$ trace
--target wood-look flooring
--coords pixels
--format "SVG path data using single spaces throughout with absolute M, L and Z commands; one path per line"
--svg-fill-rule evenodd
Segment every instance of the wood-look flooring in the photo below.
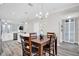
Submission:
M 15 40 L 13 41 L 7 41 L 3 42 L 3 51 L 2 56 L 22 56 L 21 44 L 19 43 Z
M 19 43 L 15 40 L 13 41 L 7 41 L 3 42 L 3 52 L 1 56 L 22 56 L 22 53 L 21 44 Z M 79 46 L 75 44 L 65 43 L 60 43 L 60 46 L 58 46 L 58 54 L 56 55 L 61 56 L 79 56 Z

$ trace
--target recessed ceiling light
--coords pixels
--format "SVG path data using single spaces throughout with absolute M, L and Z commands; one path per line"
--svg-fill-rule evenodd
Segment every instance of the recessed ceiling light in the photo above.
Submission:
M 36 14 L 36 17 L 38 17 L 38 14 Z
M 48 12 L 46 14 L 48 17 Z
M 7 23 L 8 22 L 4 23 L 7 24 Z
M 74 16 L 67 16 L 67 18 L 72 18 Z
M 45 17 L 46 19 L 48 15 L 48 11 L 45 15 Z
M 24 23 L 27 24 L 27 22 Z
M 40 15 L 42 15 L 42 12 L 39 12 Z

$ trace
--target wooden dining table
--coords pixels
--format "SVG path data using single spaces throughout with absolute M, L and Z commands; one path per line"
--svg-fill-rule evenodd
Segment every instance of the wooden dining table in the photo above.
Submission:
M 39 49 L 39 53 L 42 57 L 43 53 L 43 47 L 47 44 L 48 44 L 50 39 L 47 39 L 45 36 L 44 38 L 40 40 L 40 38 L 31 40 L 32 42 L 33 43 L 37 45 L 38 45 Z
M 40 56 L 43 56 L 43 47 L 48 44 L 49 44 L 49 40 L 51 39 L 47 38 L 47 36 L 44 36 L 43 39 L 40 40 L 40 38 L 31 40 L 32 42 L 33 43 L 34 43 L 39 46 L 39 50 Z M 55 41 L 55 55 L 57 55 L 57 38 Z
M 47 38 L 47 36 L 44 36 L 43 39 L 40 40 L 40 38 L 38 36 L 37 39 L 35 39 L 31 40 L 32 44 L 33 44 L 39 47 L 39 52 L 40 56 L 43 56 L 43 47 L 48 44 L 50 39 Z M 55 41 L 55 55 L 57 55 L 57 38 Z M 28 36 L 24 36 L 29 38 L 31 37 Z

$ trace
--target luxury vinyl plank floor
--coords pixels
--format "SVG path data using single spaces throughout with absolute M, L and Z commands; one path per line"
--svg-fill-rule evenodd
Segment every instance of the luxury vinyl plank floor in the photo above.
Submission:
M 60 43 L 60 46 L 58 48 L 58 53 L 60 56 L 79 56 L 79 46 L 75 44 L 66 43 L 64 42 L 65 43 Z M 61 54 L 59 54 L 59 53 L 60 53 Z
M 19 43 L 15 40 L 13 41 L 7 41 L 3 42 L 3 51 L 2 56 L 22 56 L 21 44 Z M 58 56 L 79 56 L 79 46 L 75 44 L 65 43 L 60 43 L 60 46 L 58 46 Z
M 1 55 L 12 56 L 21 56 L 22 55 L 21 44 L 20 44 L 16 41 L 5 41 L 7 42 L 3 42 L 3 54 Z

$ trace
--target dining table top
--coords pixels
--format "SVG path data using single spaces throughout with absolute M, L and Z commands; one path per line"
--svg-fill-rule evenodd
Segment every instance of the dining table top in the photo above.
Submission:
M 48 39 L 45 35 L 42 40 L 41 38 L 40 40 L 39 36 L 37 39 L 33 39 L 30 41 L 40 44 L 42 44 L 47 42 L 51 39 Z

